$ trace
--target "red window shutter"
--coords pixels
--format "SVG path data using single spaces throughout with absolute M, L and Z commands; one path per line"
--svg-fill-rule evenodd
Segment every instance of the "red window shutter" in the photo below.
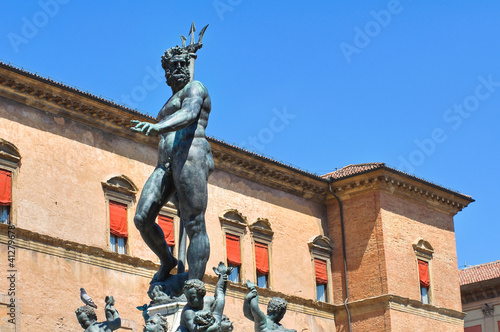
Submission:
M 158 224 L 162 230 L 164 234 L 165 239 L 168 246 L 174 246 L 175 244 L 174 231 L 174 222 L 173 218 L 161 215 L 158 215 Z
M 128 237 L 127 226 L 127 206 L 128 205 L 112 201 L 109 201 L 110 228 L 110 233 L 116 236 L 124 238 Z
M 463 330 L 466 332 L 482 332 L 482 330 L 481 325 L 474 325 L 476 326 L 467 327 Z M 499 328 L 500 326 L 500 321 L 499 323 Z
M 5 206 L 11 205 L 11 172 L 3 170 L 0 170 L 0 205 L 7 205 Z
M 315 264 L 315 269 L 316 283 L 321 285 L 328 284 L 327 267 L 326 261 L 319 259 L 315 258 L 314 260 Z
M 258 273 L 264 275 L 268 275 L 269 273 L 268 251 L 268 247 L 267 244 L 259 243 L 260 242 L 255 242 L 255 249 L 256 269 Z
M 227 260 L 228 264 L 230 264 L 234 266 L 241 266 L 240 242 L 240 238 L 237 236 L 229 234 L 226 234 L 226 242 Z
M 420 283 L 421 287 L 425 287 L 426 288 L 430 286 L 429 269 L 428 264 L 429 263 L 421 260 L 418 260 L 419 276 Z

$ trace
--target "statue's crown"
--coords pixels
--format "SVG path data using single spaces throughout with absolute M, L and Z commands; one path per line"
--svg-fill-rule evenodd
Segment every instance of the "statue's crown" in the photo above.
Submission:
M 170 48 L 166 51 L 162 57 L 162 64 L 166 64 L 173 56 L 180 55 L 187 56 L 189 60 L 192 58 L 196 59 L 196 52 L 203 47 L 202 40 L 203 36 L 208 26 L 208 24 L 200 30 L 198 42 L 195 43 L 195 38 L 194 33 L 196 32 L 196 28 L 194 22 L 193 22 L 190 29 L 188 36 L 191 35 L 190 44 L 186 46 L 186 42 L 187 38 L 182 35 L 180 36 L 182 44 L 182 47 L 177 46 Z

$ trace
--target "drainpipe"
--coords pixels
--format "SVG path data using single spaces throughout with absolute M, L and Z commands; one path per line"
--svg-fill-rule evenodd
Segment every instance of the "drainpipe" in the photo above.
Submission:
M 347 304 L 349 299 L 348 280 L 347 270 L 346 253 L 345 236 L 344 225 L 343 210 L 343 206 L 341 201 L 337 195 L 333 192 L 332 187 L 333 178 L 330 176 L 328 180 L 329 184 L 329 190 L 331 194 L 335 197 L 338 203 L 339 207 L 341 226 L 342 247 L 343 249 L 343 259 L 345 279 L 345 283 L 346 297 L 344 301 L 344 306 L 347 314 L 348 322 L 348 332 L 352 332 L 351 325 L 351 318 L 349 310 Z

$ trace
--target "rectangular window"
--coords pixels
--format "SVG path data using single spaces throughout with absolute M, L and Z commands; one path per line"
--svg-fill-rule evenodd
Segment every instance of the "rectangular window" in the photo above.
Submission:
M 466 332 L 482 332 L 482 328 L 481 325 L 474 325 L 476 326 L 467 327 L 463 330 Z M 500 326 L 500 321 L 499 323 L 499 328 Z
M 420 260 L 418 260 L 419 279 L 420 285 L 421 295 L 421 299 L 422 303 L 428 304 L 430 303 L 429 292 L 430 285 L 429 266 L 428 262 Z
M 229 276 L 229 280 L 233 282 L 240 282 L 240 278 L 239 274 L 241 263 L 240 238 L 241 237 L 226 233 L 226 247 L 227 259 L 228 267 L 233 267 L 233 271 Z
M 316 287 L 317 301 L 327 302 L 327 287 L 328 283 L 327 266 L 327 261 L 315 258 L 314 261 L 315 267 Z
M 255 242 L 255 256 L 256 262 L 257 282 L 257 286 L 264 288 L 269 287 L 269 262 L 268 249 L 268 245 L 260 242 Z
M 12 175 L 10 171 L 0 170 L 0 223 L 8 224 L 10 220 L 10 207 L 12 203 L 11 196 L 11 179 Z
M 174 219 L 170 217 L 162 215 L 158 215 L 158 224 L 162 230 L 164 234 L 165 240 L 170 251 L 172 254 L 175 245 L 174 228 Z
M 110 232 L 110 246 L 112 251 L 122 254 L 126 254 L 126 243 L 128 235 L 127 224 L 127 205 L 122 203 L 115 202 L 110 200 L 109 203 Z

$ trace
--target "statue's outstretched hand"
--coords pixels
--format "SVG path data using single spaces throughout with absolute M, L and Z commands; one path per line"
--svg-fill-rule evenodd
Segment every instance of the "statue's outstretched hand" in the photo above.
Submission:
M 159 129 L 157 124 L 155 124 L 147 122 L 143 122 L 136 120 L 131 120 L 130 122 L 133 127 L 131 127 L 132 132 L 133 131 L 142 133 L 148 136 L 157 136 L 159 133 Z

